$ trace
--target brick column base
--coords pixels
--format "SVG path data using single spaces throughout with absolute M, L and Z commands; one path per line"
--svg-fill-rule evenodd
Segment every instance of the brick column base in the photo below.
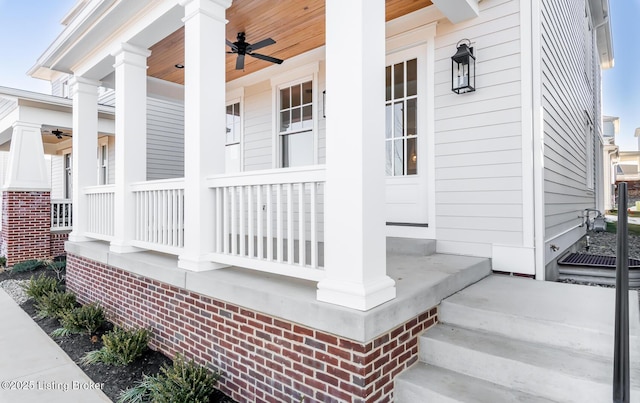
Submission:
M 2 195 L 2 224 L 0 254 L 6 257 L 8 268 L 16 263 L 30 259 L 44 259 L 50 257 L 50 229 L 51 225 L 50 218 L 50 192 L 29 192 L 5 191 Z

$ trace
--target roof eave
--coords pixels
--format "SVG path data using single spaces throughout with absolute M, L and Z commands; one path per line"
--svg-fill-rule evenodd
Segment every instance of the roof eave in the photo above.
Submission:
M 49 80 L 52 74 L 51 71 L 60 59 L 74 42 L 78 40 L 82 35 L 103 13 L 106 9 L 110 7 L 119 0 L 91 0 L 80 2 L 69 12 L 63 21 L 66 25 L 66 27 L 43 53 L 38 59 L 36 63 L 28 70 L 27 74 L 32 77 Z M 63 72 L 70 73 L 68 70 Z
M 596 34 L 596 39 L 601 69 L 608 69 L 614 67 L 614 55 L 613 42 L 610 18 L 610 13 L 609 0 L 589 0 L 589 4 L 591 13 L 592 20 Z

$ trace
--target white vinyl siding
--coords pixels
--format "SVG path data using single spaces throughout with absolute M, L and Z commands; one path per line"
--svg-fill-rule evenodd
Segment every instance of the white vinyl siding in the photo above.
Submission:
M 267 169 L 272 168 L 272 114 L 271 97 L 272 99 L 271 87 L 268 81 L 266 81 L 245 88 L 244 97 L 244 171 Z
M 481 16 L 460 24 L 453 25 L 447 20 L 441 20 L 437 27 L 435 58 L 435 194 L 437 232 L 439 249 L 447 252 L 491 256 L 492 244 L 521 245 L 523 241 L 522 142 L 521 110 L 519 1 L 499 0 L 485 0 L 479 4 Z M 451 92 L 451 56 L 456 52 L 456 43 L 462 38 L 470 38 L 477 57 L 476 74 L 477 92 L 459 95 Z
M 51 82 L 51 95 L 62 97 L 63 95 L 63 82 L 65 82 L 68 80 L 69 76 L 60 76 L 60 77 L 56 79 Z
M 164 100 L 148 97 L 147 102 L 147 180 L 179 178 L 184 176 L 184 107 L 182 102 Z
M 115 91 L 111 89 L 101 88 L 100 89 L 98 99 L 98 104 L 103 105 L 111 106 L 115 106 Z
M 64 174 L 63 155 L 51 155 L 51 199 L 64 199 Z
M 584 32 L 588 25 L 585 19 L 585 1 L 573 1 L 551 0 L 542 2 L 542 80 L 544 151 L 545 240 L 549 240 L 576 227 L 580 222 L 579 216 L 584 208 L 595 208 L 595 196 L 593 191 L 595 144 L 593 134 L 588 133 L 589 122 L 598 122 L 600 75 L 593 70 L 595 54 L 594 43 L 591 35 Z M 600 129 L 598 124 L 594 129 L 599 133 Z
M 4 98 L 0 98 L 0 119 L 1 119 L 7 115 L 17 107 L 17 102 L 13 100 Z

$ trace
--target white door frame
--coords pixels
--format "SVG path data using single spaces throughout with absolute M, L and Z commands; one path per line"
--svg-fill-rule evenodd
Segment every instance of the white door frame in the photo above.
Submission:
M 409 60 L 414 57 L 418 57 L 418 173 L 415 178 L 420 180 L 420 189 L 419 202 L 423 205 L 426 212 L 418 218 L 418 225 L 410 225 L 413 223 L 401 223 L 401 225 L 387 225 L 387 236 L 436 239 L 435 190 L 435 151 L 434 93 L 435 89 L 434 81 L 435 47 L 434 42 L 436 31 L 436 23 L 430 23 L 396 35 L 387 39 L 387 65 L 404 60 Z M 392 183 L 397 178 L 387 177 L 387 183 Z

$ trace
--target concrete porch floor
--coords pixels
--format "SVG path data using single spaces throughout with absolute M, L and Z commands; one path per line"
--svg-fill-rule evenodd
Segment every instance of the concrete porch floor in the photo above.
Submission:
M 90 242 L 66 242 L 67 252 L 142 276 L 294 322 L 357 341 L 366 342 L 408 320 L 436 306 L 445 298 L 489 275 L 492 271 L 489 259 L 463 256 L 436 254 L 425 256 L 397 254 L 398 250 L 393 248 L 387 255 L 387 272 L 396 282 L 397 298 L 366 312 L 364 312 L 316 301 L 316 283 L 237 267 L 201 272 L 185 271 L 177 267 L 177 257 L 147 251 L 124 254 L 111 253 L 107 242 L 94 241 Z

